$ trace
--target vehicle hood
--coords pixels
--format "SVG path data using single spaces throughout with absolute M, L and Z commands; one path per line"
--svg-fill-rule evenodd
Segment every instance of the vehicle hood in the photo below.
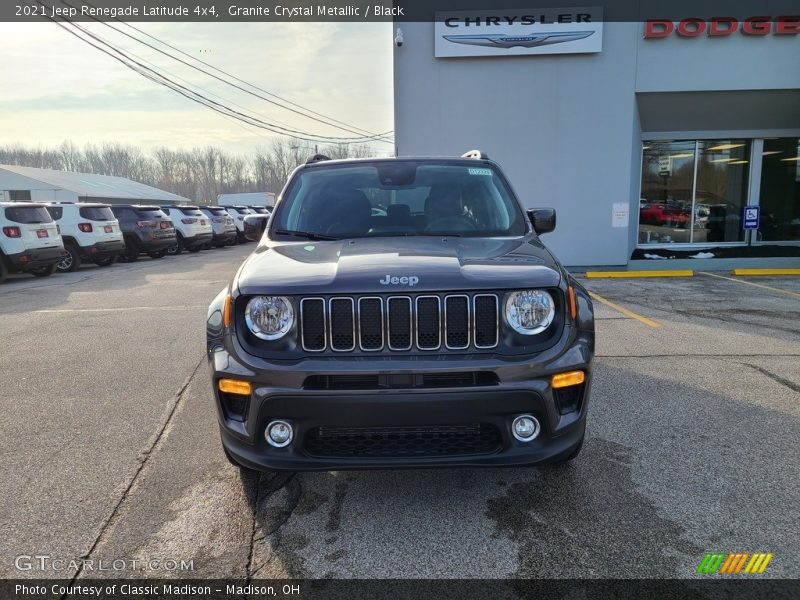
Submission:
M 562 279 L 558 265 L 547 249 L 532 235 L 520 238 L 382 237 L 330 241 L 264 242 L 244 262 L 237 276 L 236 284 L 241 294 L 277 293 L 281 294 L 390 293 L 390 294 L 485 289 L 516 289 L 528 287 L 557 287 Z

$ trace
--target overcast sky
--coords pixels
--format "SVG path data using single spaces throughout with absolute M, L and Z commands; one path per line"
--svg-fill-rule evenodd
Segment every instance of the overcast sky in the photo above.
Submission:
M 78 143 L 111 141 L 138 145 L 146 149 L 158 146 L 185 148 L 213 144 L 242 154 L 273 139 L 273 135 L 222 116 L 142 77 L 51 23 L 0 23 L 0 62 L 2 69 L 0 100 L 0 144 L 19 142 L 31 145 L 54 145 L 68 139 Z M 391 23 L 192 23 L 136 23 L 136 27 L 242 79 L 313 110 L 375 133 L 393 129 Z M 215 94 L 213 100 L 258 114 L 264 120 L 323 135 L 344 136 L 352 135 L 287 112 L 192 70 L 97 23 L 82 25 L 153 63 L 170 78 L 180 77 Z M 375 144 L 378 151 L 391 152 L 390 144 Z M 138 33 L 116 23 L 116 27 L 141 37 Z

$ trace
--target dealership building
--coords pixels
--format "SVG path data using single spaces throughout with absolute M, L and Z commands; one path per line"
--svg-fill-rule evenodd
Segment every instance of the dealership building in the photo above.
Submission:
M 550 206 L 557 208 L 558 228 L 544 239 L 567 266 L 664 267 L 665 263 L 711 269 L 738 266 L 800 266 L 800 16 L 767 15 L 717 17 L 689 14 L 679 19 L 604 20 L 602 7 L 495 9 L 488 4 L 478 10 L 436 13 L 434 22 L 395 22 L 394 29 L 395 138 L 397 155 L 455 155 L 478 148 L 500 164 L 525 207 Z
M 189 199 L 145 184 L 121 177 L 9 165 L 0 165 L 0 201 L 67 202 L 97 202 L 111 204 L 192 204 Z

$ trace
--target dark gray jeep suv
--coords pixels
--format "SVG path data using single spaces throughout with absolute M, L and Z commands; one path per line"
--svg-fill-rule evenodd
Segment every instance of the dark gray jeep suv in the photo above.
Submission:
M 223 447 L 233 465 L 256 470 L 328 470 L 398 467 L 531 465 L 564 462 L 577 456 L 584 440 L 594 346 L 594 322 L 591 298 L 538 239 L 556 226 L 553 209 L 523 210 L 498 166 L 477 150 L 458 158 L 410 158 L 333 160 L 317 155 L 294 171 L 282 193 L 260 243 L 208 309 L 207 350 Z

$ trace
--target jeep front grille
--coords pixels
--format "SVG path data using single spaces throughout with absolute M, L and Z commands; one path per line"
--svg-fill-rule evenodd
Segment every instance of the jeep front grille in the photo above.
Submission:
M 309 456 L 322 457 L 367 458 L 375 457 L 420 458 L 459 455 L 482 455 L 495 453 L 502 449 L 502 441 L 499 431 L 494 425 L 483 423 L 464 425 L 411 426 L 395 427 L 362 427 L 356 428 L 334 427 L 317 427 L 307 433 L 304 440 L 304 450 Z
M 450 350 L 485 349 L 497 347 L 499 339 L 499 297 L 492 293 L 402 296 L 379 296 L 315 298 L 303 298 L 300 302 L 300 327 L 302 348 L 309 352 L 331 351 L 344 352 L 359 350 L 365 352 L 389 351 L 401 352 L 414 350 L 433 351 L 443 348 Z

